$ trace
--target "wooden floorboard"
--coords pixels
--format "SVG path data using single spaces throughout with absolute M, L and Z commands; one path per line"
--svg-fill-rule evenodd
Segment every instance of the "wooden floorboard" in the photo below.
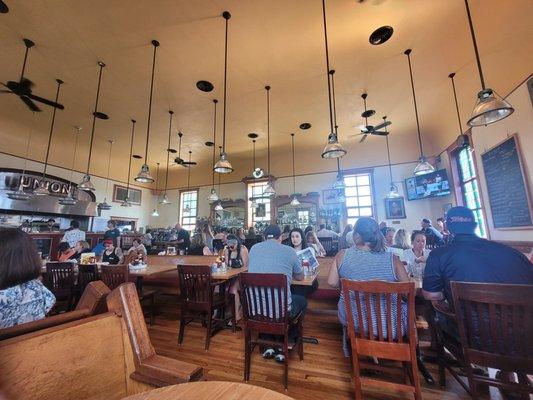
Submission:
M 283 365 L 271 360 L 264 360 L 256 349 L 252 357 L 251 377 L 250 384 L 260 386 L 286 394 L 296 399 L 308 400 L 331 399 L 354 399 L 354 392 L 351 377 L 349 359 L 345 358 L 342 351 L 340 326 L 335 312 L 324 312 L 324 303 L 315 302 L 310 304 L 311 309 L 320 309 L 320 313 L 310 310 L 305 319 L 305 336 L 316 336 L 321 341 L 318 345 L 304 344 L 304 360 L 300 362 L 296 352 L 291 355 L 289 366 L 289 390 L 285 391 L 282 384 L 283 374 Z M 244 344 L 242 332 L 233 333 L 229 330 L 222 331 L 212 338 L 209 352 L 204 350 L 205 329 L 198 323 L 191 323 L 186 327 L 183 345 L 178 346 L 178 307 L 174 300 L 166 298 L 161 314 L 157 317 L 156 324 L 149 329 L 152 342 L 159 354 L 204 366 L 206 380 L 242 381 L 244 365 Z M 453 378 L 449 375 L 446 389 L 428 385 L 421 379 L 423 387 L 423 398 L 428 400 L 471 399 Z M 386 399 L 413 398 L 406 395 L 378 391 L 369 389 L 364 391 L 365 399 Z M 486 389 L 482 398 L 498 400 L 502 398 L 496 389 Z M 438 381 L 438 373 L 436 365 L 428 364 L 431 373 Z

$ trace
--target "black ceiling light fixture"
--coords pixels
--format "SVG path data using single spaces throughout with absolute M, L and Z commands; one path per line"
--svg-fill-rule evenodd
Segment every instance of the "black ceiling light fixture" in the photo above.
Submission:
M 462 127 L 462 123 L 459 110 L 457 97 L 455 85 L 454 81 L 455 73 L 450 73 L 448 76 L 451 81 L 454 98 L 454 102 L 456 110 L 459 127 L 459 134 L 456 142 L 459 148 L 470 148 L 470 143 L 469 136 L 463 133 Z
M 89 148 L 89 152 L 87 164 L 86 173 L 83 178 L 81 183 L 78 185 L 78 189 L 86 191 L 91 192 L 95 190 L 94 186 L 91 181 L 91 178 L 89 173 L 92 154 L 93 145 L 95 129 L 96 125 L 96 119 L 106 120 L 110 118 L 104 113 L 98 111 L 98 105 L 100 93 L 100 89 L 103 69 L 105 66 L 104 62 L 98 61 L 99 73 L 95 105 L 93 113 L 93 117 L 92 124 L 90 141 Z
M 271 163 L 270 140 L 270 92 L 271 88 L 268 84 L 265 88 L 266 93 L 267 117 L 267 172 L 268 180 L 263 192 L 263 195 L 267 197 L 272 197 L 276 195 L 271 178 L 271 168 L 270 170 Z
M 151 44 L 153 45 L 153 56 L 152 69 L 150 89 L 149 102 L 147 124 L 147 129 L 145 150 L 144 163 L 141 168 L 141 170 L 136 177 L 135 181 L 143 183 L 154 183 L 154 178 L 150 174 L 148 163 L 148 151 L 150 132 L 150 127 L 152 106 L 153 92 L 154 82 L 154 78 L 156 63 L 156 51 L 160 44 L 157 40 L 152 40 Z
M 56 115 L 57 107 L 54 107 L 52 117 L 49 136 L 48 139 L 47 149 L 45 159 L 45 161 L 42 178 L 38 188 L 34 190 L 34 195 L 47 195 L 50 193 L 47 185 L 45 181 L 48 164 L 51 145 L 54 128 Z M 60 88 L 63 83 L 63 81 L 59 79 L 56 79 L 57 85 L 56 95 L 55 99 L 55 103 L 59 102 L 58 101 L 60 92 Z
M 390 26 L 382 26 L 373 31 L 369 38 L 369 43 L 373 45 L 379 45 L 383 44 L 389 40 L 392 37 L 394 29 Z
M 217 117 L 217 106 L 218 100 L 213 98 L 214 109 L 213 122 L 213 142 L 209 141 L 204 144 L 209 147 L 213 147 L 212 154 L 212 164 L 215 165 L 216 149 L 215 145 L 216 141 Z M 215 189 L 215 172 L 213 168 L 212 173 L 212 186 L 209 195 L 207 199 L 209 202 L 213 202 L 218 201 L 219 197 Z
M 214 88 L 213 84 L 210 82 L 205 80 L 201 80 L 196 83 L 196 87 L 201 91 L 206 92 L 211 92 Z
M 330 67 L 329 60 L 328 39 L 327 34 L 326 11 L 325 0 L 322 0 L 323 23 L 325 44 L 326 67 L 326 72 L 328 91 L 328 101 L 330 121 L 330 131 L 327 143 L 321 155 L 324 158 L 338 158 L 344 156 L 347 152 L 339 142 L 337 134 L 334 130 L 331 88 L 329 75 Z
M 140 159 L 144 158 L 142 156 L 137 154 L 133 154 L 131 157 L 135 159 Z
M 128 169 L 127 184 L 126 191 L 126 195 L 124 199 L 121 204 L 122 207 L 131 207 L 132 205 L 130 201 L 129 195 L 129 191 L 131 175 L 131 163 L 134 139 L 135 129 L 136 120 L 132 119 L 131 120 L 132 126 L 131 130 L 130 147 Z
M 335 91 L 334 78 L 335 70 L 329 70 L 330 80 L 331 78 L 332 96 L 333 114 L 335 134 L 339 135 L 338 134 L 338 128 L 336 116 L 336 100 Z M 336 179 L 332 187 L 337 190 L 341 190 L 345 189 L 345 183 L 341 172 L 340 163 L 340 158 L 337 158 L 337 174 Z
M 253 149 L 253 169 L 252 174 L 253 178 L 258 179 L 262 178 L 264 175 L 264 170 L 261 168 L 256 166 L 256 140 L 259 134 L 255 133 L 250 133 L 249 132 L 248 137 L 252 139 Z
M 411 61 L 410 56 L 412 49 L 407 49 L 404 53 L 407 57 L 409 69 L 412 92 L 414 107 L 418 138 L 420 153 L 419 163 L 418 163 L 413 171 L 414 175 L 423 175 L 435 171 L 435 168 L 429 163 L 427 161 L 424 155 L 423 150 L 419 120 L 416 98 L 412 69 Z
M 168 183 L 169 168 L 170 154 L 171 154 L 169 150 L 170 148 L 171 137 L 172 127 L 173 116 L 174 112 L 171 110 L 169 110 L 169 123 L 168 142 L 167 151 L 166 164 L 165 187 L 163 197 L 159 203 L 159 204 L 163 205 L 167 205 L 172 204 L 168 197 L 167 191 Z M 179 136 L 180 140 L 179 145 L 179 149 L 181 153 L 181 140 L 182 134 L 180 131 Z
M 233 168 L 231 164 L 227 158 L 226 145 L 226 125 L 227 103 L 227 72 L 228 44 L 228 23 L 231 15 L 228 11 L 224 11 L 222 16 L 225 20 L 225 48 L 224 52 L 225 56 L 224 61 L 224 81 L 223 96 L 224 100 L 223 113 L 223 127 L 222 148 L 222 152 L 219 159 L 213 167 L 215 172 L 220 173 L 229 173 L 233 172 Z
M 399 191 L 397 186 L 394 184 L 393 179 L 392 166 L 391 162 L 390 151 L 388 133 L 386 126 L 385 127 L 385 131 L 388 135 L 385 135 L 388 160 L 389 174 L 390 182 L 389 191 L 387 195 L 386 194 L 386 198 L 396 198 L 400 197 Z M 383 121 L 386 122 L 387 117 L 383 115 Z
M 486 87 L 476 40 L 475 33 L 471 16 L 468 0 L 465 0 L 466 9 L 477 65 L 481 83 L 482 90 L 478 92 L 478 99 L 467 123 L 471 127 L 487 125 L 501 120 L 507 117 L 513 113 L 514 109 L 509 103 L 499 96 L 497 97 L 492 89 Z
M 312 124 L 308 122 L 304 122 L 299 125 L 299 128 L 302 130 L 307 130 L 311 128 L 312 126 Z
M 368 118 L 372 117 L 375 113 L 375 110 L 367 109 L 367 105 L 366 101 L 368 94 L 364 92 L 361 96 L 363 100 L 364 107 L 364 111 L 361 115 L 365 120 L 365 125 L 360 125 L 359 128 L 362 132 L 358 135 L 363 135 L 359 142 L 360 143 L 364 142 L 368 135 L 373 135 L 384 136 L 388 135 L 388 131 L 381 131 L 379 130 L 391 124 L 391 121 L 385 121 L 377 126 L 373 126 L 368 124 Z
M 56 101 L 52 101 L 33 94 L 32 90 L 34 83 L 24 76 L 28 57 L 29 49 L 35 46 L 35 44 L 31 39 L 24 38 L 23 41 L 26 48 L 21 74 L 18 82 L 14 81 L 8 81 L 5 83 L 0 83 L 9 90 L 1 90 L 0 93 L 14 94 L 19 97 L 32 112 L 39 112 L 42 110 L 33 102 L 35 101 L 55 108 L 64 109 L 64 106 Z
M 67 196 L 62 197 L 58 200 L 59 204 L 64 205 L 72 205 L 76 204 L 78 200 L 73 196 L 72 182 L 76 157 L 77 156 L 78 140 L 82 128 L 77 126 L 73 128 L 75 128 L 76 132 L 75 133 L 75 141 L 73 155 L 71 164 L 70 175 L 69 185 L 67 191 Z

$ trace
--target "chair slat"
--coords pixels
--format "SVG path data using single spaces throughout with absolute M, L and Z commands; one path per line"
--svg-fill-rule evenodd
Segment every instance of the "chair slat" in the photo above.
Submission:
M 393 343 L 393 337 L 392 328 L 393 324 L 392 315 L 392 307 L 391 296 L 390 292 L 385 294 L 386 298 L 386 321 L 388 341 Z
M 373 296 L 375 303 L 376 314 L 377 316 L 381 316 L 382 315 L 381 304 L 381 295 L 377 293 L 376 292 Z M 382 326 L 381 319 L 380 317 L 377 318 L 377 322 L 378 336 L 380 341 L 384 340 L 383 330 Z

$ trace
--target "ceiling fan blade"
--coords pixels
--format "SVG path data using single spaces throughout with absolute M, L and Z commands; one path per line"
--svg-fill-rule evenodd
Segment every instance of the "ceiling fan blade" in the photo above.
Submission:
M 39 112 L 42 110 L 26 96 L 19 96 L 20 99 L 29 107 L 31 111 L 38 112 Z
M 374 127 L 374 130 L 379 130 L 383 128 L 392 124 L 392 122 L 390 121 L 386 121 Z
M 385 136 L 389 135 L 389 132 L 381 131 L 374 131 L 370 134 L 381 136 Z
M 359 125 L 355 127 L 358 129 L 363 133 L 366 133 L 368 130 L 366 125 Z
M 63 105 L 50 100 L 48 100 L 36 95 L 30 94 L 28 97 L 36 101 L 50 106 L 61 110 L 65 109 Z
M 184 162 L 181 164 L 185 166 L 192 165 L 197 165 L 197 163 L 195 162 Z
M 363 143 L 366 139 L 368 135 L 369 134 L 365 134 L 360 140 L 359 143 Z

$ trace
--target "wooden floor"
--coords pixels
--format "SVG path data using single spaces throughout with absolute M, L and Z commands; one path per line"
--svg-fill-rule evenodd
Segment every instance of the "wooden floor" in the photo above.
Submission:
M 313 312 L 312 309 L 325 308 L 321 305 L 310 303 L 310 310 L 306 316 L 305 325 L 305 336 L 316 336 L 320 341 L 319 345 L 304 344 L 304 360 L 300 362 L 296 353 L 292 354 L 289 365 L 289 390 L 285 391 L 282 384 L 283 366 L 272 360 L 264 360 L 256 349 L 252 358 L 251 379 L 250 384 L 257 385 L 286 394 L 296 399 L 308 400 L 329 399 L 354 399 L 353 384 L 350 377 L 350 361 L 343 356 L 341 341 L 341 331 L 336 315 Z M 244 352 L 242 331 L 233 334 L 231 330 L 223 331 L 212 338 L 209 352 L 204 350 L 205 329 L 198 323 L 192 323 L 187 326 L 182 346 L 178 346 L 178 308 L 174 301 L 167 302 L 162 308 L 162 315 L 157 317 L 156 324 L 149 329 L 152 342 L 159 354 L 204 366 L 206 380 L 243 381 Z M 432 387 L 423 382 L 423 398 L 435 400 L 458 399 L 471 399 L 453 378 L 449 377 L 445 391 L 438 386 Z M 387 399 L 410 398 L 393 393 L 370 391 L 365 392 L 365 399 Z M 495 389 L 485 389 L 484 398 L 501 399 L 499 392 Z M 431 373 L 438 380 L 436 365 L 428 364 Z

